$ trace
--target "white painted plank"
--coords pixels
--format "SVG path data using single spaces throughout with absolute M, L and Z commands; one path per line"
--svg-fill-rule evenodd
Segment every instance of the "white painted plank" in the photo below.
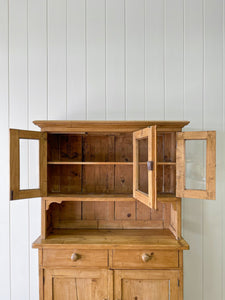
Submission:
M 28 70 L 29 112 L 28 116 L 29 120 L 29 129 L 34 130 L 40 130 L 31 122 L 38 119 L 47 119 L 47 38 L 46 28 L 47 24 L 46 19 L 46 2 L 43 0 L 40 1 L 30 0 L 28 4 Z M 39 300 L 38 254 L 37 249 L 32 249 L 32 242 L 40 235 L 41 229 L 41 202 L 40 198 L 29 199 L 29 236 L 30 258 L 30 299 L 35 300 Z M 39 166 L 37 164 L 33 165 L 34 159 L 34 152 L 29 148 L 29 187 L 31 187 L 34 180 L 34 175 L 38 170 Z
M 160 120 L 164 119 L 165 109 L 165 89 L 164 66 L 164 1 L 162 0 L 154 1 L 156 0 L 146 0 L 145 9 L 145 90 L 146 98 L 145 113 L 146 119 L 153 120 Z
M 0 60 L 0 101 L 1 105 L 0 114 L 1 141 L 0 154 L 0 169 L 2 170 L 2 174 L 9 174 L 9 142 L 8 119 L 8 109 L 9 111 L 8 102 L 8 10 L 7 1 L 0 0 L 0 24 L 0 47 L 1 51 Z M 1 245 L 5 245 L 0 248 L 0 267 L 1 265 L 0 274 L 1 287 L 0 290 L 0 299 L 10 299 L 10 254 L 9 225 L 10 220 L 9 219 L 10 208 L 9 205 L 9 176 L 1 176 L 0 185 L 1 197 L 0 224 L 0 229 Z
M 203 289 L 203 300 L 216 299 L 222 299 L 222 287 L 224 284 L 224 279 L 222 283 L 222 257 L 225 253 L 222 253 L 222 237 L 224 237 L 224 233 L 222 231 L 222 204 L 224 196 L 222 188 L 221 188 L 224 184 L 222 165 L 222 161 L 224 160 L 224 156 L 221 131 L 223 127 L 223 98 L 222 63 L 223 59 L 222 54 L 223 48 L 223 20 L 223 3 L 219 0 L 212 1 L 210 0 L 206 0 L 205 3 L 205 57 L 205 61 L 204 70 L 205 68 L 204 87 L 205 98 L 204 105 L 204 125 L 205 129 L 217 129 L 217 182 L 216 201 L 205 201 L 203 209 L 204 216 L 203 223 L 203 262 L 204 266 Z
M 86 0 L 86 35 L 87 41 L 87 118 L 94 120 L 101 119 L 105 119 L 105 53 L 105 0 Z
M 144 30 L 145 24 L 145 0 L 130 0 L 126 2 L 125 8 L 126 28 L 126 94 L 126 119 L 129 120 L 137 119 L 142 120 L 145 118 L 145 50 L 144 46 L 145 42 Z
M 124 2 L 119 0 L 106 0 L 106 119 L 111 120 L 121 120 L 125 118 L 125 90 L 124 86 L 125 80 L 125 47 L 124 43 L 125 39 L 125 33 Z
M 165 1 L 165 105 L 166 107 L 165 118 L 169 120 L 179 120 L 183 119 L 183 1 L 177 0 L 173 0 L 169 1 Z
M 223 129 L 221 139 L 222 137 L 222 150 L 224 154 L 225 152 L 225 0 L 223 0 Z M 225 214 L 225 201 L 222 201 L 222 270 L 223 270 L 222 274 L 222 278 L 221 279 L 223 283 L 225 279 L 225 234 L 224 236 L 225 230 L 225 218 L 223 217 Z M 222 176 L 224 182 L 225 180 L 225 161 L 223 158 L 222 163 L 222 169 L 223 171 Z M 225 300 L 225 284 L 222 283 L 222 300 Z M 219 188 L 222 189 L 222 194 L 225 195 L 225 184 L 221 184 L 223 188 Z
M 48 117 L 55 120 L 60 119 L 66 119 L 67 113 L 67 98 L 66 83 L 67 79 L 66 64 L 66 13 L 67 15 L 66 1 L 62 0 L 49 0 L 48 3 L 48 111 L 49 109 Z
M 28 108 L 27 101 L 27 1 L 23 0 L 19 1 L 14 0 L 10 0 L 9 5 L 10 9 L 9 14 L 9 75 L 10 101 L 9 105 L 10 109 L 10 127 L 27 129 L 27 106 Z M 14 201 L 10 203 L 10 218 L 11 262 L 11 300 L 23 299 L 28 300 L 29 298 L 29 251 L 30 247 L 29 242 L 29 229 L 28 206 L 28 200 L 23 200 L 21 201 Z M 29 160 L 21 161 L 22 164 L 27 164 Z M 23 174 L 27 181 L 28 179 L 27 174 Z
M 203 14 L 202 16 L 203 7 L 202 2 L 196 2 L 195 0 L 185 1 L 184 13 L 185 12 L 184 18 L 185 22 L 184 27 L 184 43 L 185 47 L 184 66 L 184 94 L 184 119 L 191 122 L 186 130 L 189 131 L 198 130 L 202 130 L 203 122 L 203 40 Z M 202 208 L 204 200 L 194 199 L 183 199 L 183 235 L 184 237 L 190 245 L 190 251 L 184 251 L 184 299 L 202 299 L 202 270 L 203 266 L 202 257 Z
M 76 120 L 82 120 L 86 119 L 86 48 L 85 25 L 85 1 L 81 0 L 68 0 L 67 3 L 67 119 Z

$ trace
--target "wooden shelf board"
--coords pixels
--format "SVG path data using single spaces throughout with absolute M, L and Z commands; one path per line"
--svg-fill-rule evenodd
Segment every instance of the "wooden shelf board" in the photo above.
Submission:
M 65 161 L 48 161 L 48 165 L 133 165 L 133 162 L 83 162 Z M 176 162 L 157 162 L 157 165 L 176 165 Z M 142 165 L 147 164 L 147 162 L 140 162 L 137 164 Z
M 157 162 L 157 165 L 176 165 L 176 162 Z
M 66 162 L 58 161 L 50 161 L 49 160 L 48 165 L 133 165 L 133 162 L 72 162 L 64 161 Z
M 150 230 L 136 229 L 128 230 L 124 229 L 116 230 L 118 229 L 110 230 L 82 229 L 78 230 L 66 229 L 55 229 L 44 241 L 39 237 L 33 244 L 33 248 L 55 248 L 55 247 L 64 249 L 67 248 L 89 249 L 90 246 L 93 249 L 144 249 L 179 250 L 186 250 L 190 247 L 184 239 L 176 240 L 172 233 L 167 229 L 148 229 Z
M 161 194 L 157 194 L 157 200 L 160 202 L 171 202 L 180 200 L 180 199 L 178 196 L 177 198 L 175 194 L 165 193 L 159 193 Z
M 61 201 L 59 200 L 63 201 L 65 200 L 68 201 L 135 201 L 135 200 L 132 195 L 133 194 L 48 194 L 48 196 L 47 197 L 43 197 L 44 200 L 52 200 L 50 201 L 54 202 L 54 200 Z
M 73 194 L 50 193 L 47 197 L 43 197 L 43 199 L 51 202 L 74 201 L 136 201 L 132 194 Z M 177 195 L 173 194 L 166 193 L 164 194 L 162 193 L 157 195 L 157 200 L 160 202 L 172 202 L 181 199 L 175 196 Z

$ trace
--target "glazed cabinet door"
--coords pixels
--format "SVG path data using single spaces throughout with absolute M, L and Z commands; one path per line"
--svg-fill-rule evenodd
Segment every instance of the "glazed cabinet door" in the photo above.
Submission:
M 156 175 L 157 167 L 156 130 L 156 126 L 152 126 L 147 128 L 137 131 L 133 133 L 133 197 L 138 200 L 150 207 L 156 209 L 157 207 L 157 194 Z
M 10 129 L 10 200 L 29 198 L 37 197 L 46 196 L 47 190 L 47 133 L 41 132 L 22 130 Z M 29 172 L 31 176 L 28 176 Z
M 176 163 L 177 170 L 176 173 L 176 196 L 179 197 L 193 198 L 206 199 L 215 199 L 215 195 L 216 171 L 216 131 L 207 131 L 199 132 L 181 132 L 177 133 L 177 140 Z
M 180 286 L 179 279 L 179 271 L 167 271 L 163 270 L 157 271 L 145 270 L 147 271 L 133 270 L 117 270 L 114 274 L 114 300 L 151 300 L 181 300 L 182 295 L 179 290 Z
M 110 300 L 108 290 L 108 270 L 85 270 L 63 269 L 45 269 L 44 272 L 45 279 L 44 282 L 44 300 L 95 300 Z

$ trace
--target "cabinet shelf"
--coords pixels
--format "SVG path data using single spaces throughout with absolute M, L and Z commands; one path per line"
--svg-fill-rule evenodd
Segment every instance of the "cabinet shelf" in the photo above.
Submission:
M 47 239 L 43 240 L 39 237 L 33 244 L 33 248 L 54 248 L 56 244 L 63 244 L 65 248 L 72 249 L 76 248 L 83 249 L 104 249 L 113 249 L 118 248 L 127 250 L 127 248 L 132 249 L 141 249 L 146 248 L 166 250 L 182 250 L 189 249 L 189 246 L 186 241 L 182 238 L 180 240 L 176 240 L 172 233 L 167 229 L 135 229 L 131 230 L 121 229 L 108 230 L 84 229 L 77 229 L 73 230 L 67 229 L 54 229 Z
M 50 161 L 49 160 L 48 165 L 133 165 L 133 162 L 80 162 L 64 161 L 66 162 L 58 161 Z
M 71 194 L 53 193 L 49 193 L 47 197 L 43 197 L 44 200 L 48 200 L 55 201 L 53 200 L 60 201 L 58 200 L 65 201 L 133 201 L 135 200 L 132 195 L 133 194 Z
M 65 161 L 48 161 L 48 165 L 133 165 L 133 162 L 83 162 Z M 157 165 L 176 165 L 176 162 L 157 162 Z M 141 165 L 147 164 L 147 162 L 139 162 L 140 166 Z
M 176 163 L 177 162 L 157 162 L 157 165 L 165 165 L 167 166 L 174 165 L 175 167 Z
M 51 202 L 58 201 L 136 201 L 132 194 L 71 194 L 53 193 L 49 193 L 47 197 L 43 197 L 44 200 L 50 200 Z M 181 198 L 177 198 L 175 194 L 169 193 L 158 193 L 157 196 L 157 200 L 160 202 L 167 202 L 176 201 Z

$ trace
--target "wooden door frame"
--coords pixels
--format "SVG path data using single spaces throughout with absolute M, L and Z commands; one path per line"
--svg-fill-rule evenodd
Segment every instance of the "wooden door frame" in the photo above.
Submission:
M 157 174 L 157 137 L 156 130 L 157 126 L 152 126 L 133 132 L 133 197 L 138 200 L 150 207 L 156 209 L 157 207 L 157 184 L 156 180 Z M 139 176 L 138 163 L 138 145 L 137 141 L 145 138 L 149 139 L 148 140 L 148 161 L 153 161 L 153 169 L 148 171 L 148 194 L 138 190 L 138 180 Z
M 122 300 L 122 280 L 124 279 L 139 280 L 169 280 L 170 282 L 170 299 L 173 300 L 178 300 L 182 294 L 179 289 L 180 287 L 182 290 L 182 272 L 179 270 L 115 270 L 114 273 L 114 299 L 120 299 Z
M 179 197 L 191 198 L 208 199 L 215 200 L 216 170 L 216 131 L 196 131 L 194 132 L 178 132 L 176 136 L 177 138 L 176 164 L 176 183 L 177 181 L 176 190 L 176 196 Z M 185 140 L 206 140 L 207 144 L 206 149 L 206 190 L 185 189 Z
M 46 196 L 47 194 L 47 132 L 40 132 L 24 130 L 10 129 L 10 200 L 23 199 L 29 198 Z M 20 147 L 19 140 L 22 139 L 26 139 L 39 140 L 39 179 L 40 187 L 37 189 L 27 189 L 21 190 L 20 187 Z

